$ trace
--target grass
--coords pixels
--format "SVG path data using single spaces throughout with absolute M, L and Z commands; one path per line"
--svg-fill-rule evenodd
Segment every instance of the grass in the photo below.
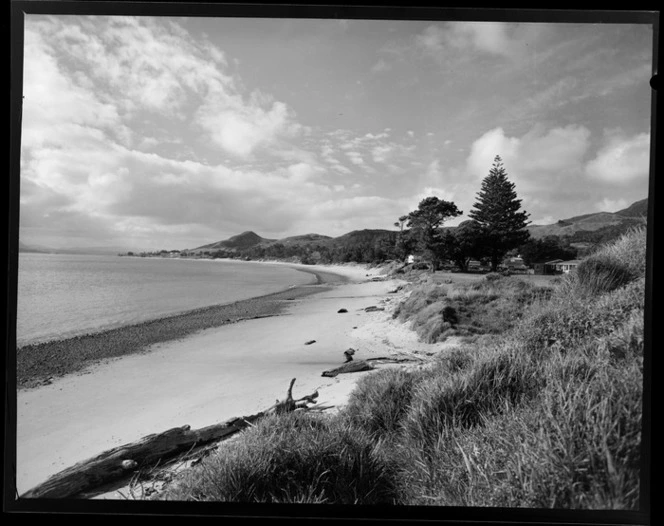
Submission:
M 203 461 L 203 465 L 159 497 L 163 499 L 330 503 L 381 503 L 426 506 L 481 506 L 568 509 L 639 509 L 644 330 L 645 232 L 635 230 L 581 262 L 581 272 L 561 279 L 558 285 L 537 286 L 515 277 L 499 277 L 442 285 L 432 281 L 416 286 L 397 311 L 396 317 L 410 321 L 423 339 L 445 337 L 448 331 L 467 324 L 483 334 L 437 354 L 426 367 L 379 370 L 360 379 L 345 409 L 332 417 L 295 414 L 264 420 L 223 452 Z M 589 269 L 605 269 L 608 277 L 594 276 Z
M 552 294 L 552 287 L 537 285 L 518 277 L 504 277 L 496 273 L 489 273 L 479 280 L 466 281 L 450 285 L 427 283 L 414 288 L 407 299 L 396 308 L 393 315 L 401 321 L 410 323 L 411 327 L 417 332 L 421 340 L 430 343 L 441 342 L 452 336 L 472 337 L 479 334 L 494 334 L 502 332 L 511 327 L 514 323 L 532 303 L 546 299 Z
M 222 454 L 203 460 L 200 468 L 188 471 L 179 482 L 159 497 L 168 500 L 243 502 L 357 504 L 395 503 L 397 499 L 394 465 L 390 459 L 381 454 L 379 446 L 365 434 L 340 420 L 329 421 L 300 412 L 264 418 L 239 440 L 232 441 Z

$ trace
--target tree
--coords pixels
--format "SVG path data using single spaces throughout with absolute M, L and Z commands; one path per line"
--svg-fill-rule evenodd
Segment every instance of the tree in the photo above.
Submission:
M 418 205 L 418 209 L 409 213 L 406 225 L 411 228 L 419 250 L 424 258 L 429 261 L 432 272 L 436 269 L 444 251 L 444 240 L 440 228 L 446 219 L 462 215 L 453 202 L 448 202 L 434 196 L 423 199 Z
M 409 218 L 408 215 L 402 215 L 394 225 L 394 226 L 399 228 L 394 248 L 396 257 L 401 261 L 405 261 L 412 247 L 408 233 L 408 231 L 404 230 Z
M 531 266 L 537 263 L 542 263 L 556 259 L 569 260 L 577 257 L 577 250 L 571 246 L 558 236 L 547 236 L 542 239 L 531 239 L 519 248 L 519 252 L 526 265 Z
M 447 255 L 455 264 L 463 272 L 467 271 L 470 260 L 475 258 L 479 259 L 482 255 L 481 237 L 480 236 L 481 231 L 479 223 L 473 220 L 468 220 L 459 224 L 457 228 L 452 231 L 447 231 L 444 236 L 444 241 Z
M 521 200 L 517 198 L 514 182 L 509 181 L 500 156 L 496 156 L 492 167 L 482 183 L 481 190 L 477 195 L 477 200 L 468 216 L 478 223 L 480 227 L 480 237 L 484 254 L 491 262 L 491 269 L 495 271 L 505 255 L 510 249 L 518 247 L 527 241 L 530 235 L 526 228 L 529 223 L 527 219 L 529 215 L 526 211 L 519 211 L 521 207 Z

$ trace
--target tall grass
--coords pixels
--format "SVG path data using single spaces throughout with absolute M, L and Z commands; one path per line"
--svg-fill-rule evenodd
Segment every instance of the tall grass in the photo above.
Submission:
M 516 277 L 503 277 L 498 274 L 488 274 L 484 280 L 457 284 L 452 286 L 429 284 L 414 288 L 408 297 L 398 305 L 393 314 L 394 318 L 410 323 L 412 329 L 416 331 L 422 341 L 432 343 L 443 341 L 452 336 L 461 336 L 470 337 L 480 334 L 500 333 L 511 327 L 530 304 L 548 298 L 552 292 L 552 288 L 536 286 Z
M 429 284 L 416 288 L 395 314 L 418 328 L 448 323 L 453 328 L 466 324 L 488 334 L 440 353 L 425 367 L 379 370 L 360 379 L 345 409 L 336 416 L 321 419 L 299 413 L 267 419 L 249 431 L 226 451 L 210 460 L 162 498 L 177 499 L 328 503 L 382 503 L 420 505 L 522 507 L 578 509 L 639 509 L 644 327 L 645 232 L 636 230 L 592 255 L 580 265 L 582 272 L 563 279 L 557 289 L 537 289 L 515 278 L 495 277 L 458 287 Z M 590 269 L 605 269 L 600 260 L 612 269 L 610 278 L 591 276 Z M 501 313 L 503 330 L 492 333 L 491 318 Z
M 381 454 L 379 445 L 360 429 L 350 427 L 342 419 L 324 420 L 305 414 L 297 412 L 263 419 L 240 439 L 224 448 L 224 454 L 209 457 L 159 497 L 165 500 L 225 501 L 241 502 L 359 504 L 396 503 L 397 497 L 394 466 L 390 459 Z

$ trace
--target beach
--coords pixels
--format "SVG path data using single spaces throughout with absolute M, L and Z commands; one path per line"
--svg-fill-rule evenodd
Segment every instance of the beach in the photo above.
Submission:
M 296 398 L 319 390 L 318 402 L 337 410 L 343 406 L 358 379 L 372 371 L 340 375 L 332 378 L 321 377 L 322 372 L 338 367 L 344 363 L 343 351 L 354 348 L 358 360 L 385 356 L 418 359 L 432 350 L 430 345 L 419 343 L 414 333 L 390 317 L 390 307 L 398 296 L 393 292 L 401 281 L 381 278 L 377 269 L 341 265 L 337 266 L 306 266 L 305 270 L 316 273 L 316 283 L 280 293 L 241 302 L 215 313 L 215 324 L 201 328 L 195 323 L 183 331 L 148 344 L 140 350 L 113 357 L 101 355 L 75 370 L 19 390 L 17 394 L 17 487 L 19 495 L 62 470 L 107 450 L 174 427 L 189 425 L 194 429 L 222 422 L 234 417 L 253 414 L 269 408 L 278 399 L 284 399 L 291 379 L 296 378 L 293 394 Z M 174 319 L 182 325 L 187 325 L 184 315 Z M 173 325 L 173 320 L 162 322 L 163 326 Z

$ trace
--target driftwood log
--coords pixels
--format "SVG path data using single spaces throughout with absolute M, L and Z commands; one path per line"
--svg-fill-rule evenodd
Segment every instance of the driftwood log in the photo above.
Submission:
M 286 399 L 282 401 L 277 401 L 275 405 L 264 411 L 251 415 L 231 419 L 225 422 L 194 430 L 187 425 L 170 429 L 161 433 L 148 435 L 135 442 L 120 446 L 104 452 L 95 457 L 76 464 L 52 476 L 43 483 L 22 494 L 20 498 L 72 498 L 90 490 L 130 476 L 136 470 L 169 459 L 197 447 L 223 440 L 250 426 L 260 418 L 270 414 L 281 414 L 295 410 L 328 409 L 322 406 L 307 406 L 314 403 L 318 395 L 318 391 L 298 399 L 293 399 L 292 390 L 296 378 L 292 378 Z
M 341 366 L 337 368 L 323 372 L 321 376 L 328 377 L 334 377 L 339 374 L 357 372 L 371 370 L 375 368 L 371 364 L 364 360 L 358 360 L 356 361 L 349 361 L 345 363 Z

